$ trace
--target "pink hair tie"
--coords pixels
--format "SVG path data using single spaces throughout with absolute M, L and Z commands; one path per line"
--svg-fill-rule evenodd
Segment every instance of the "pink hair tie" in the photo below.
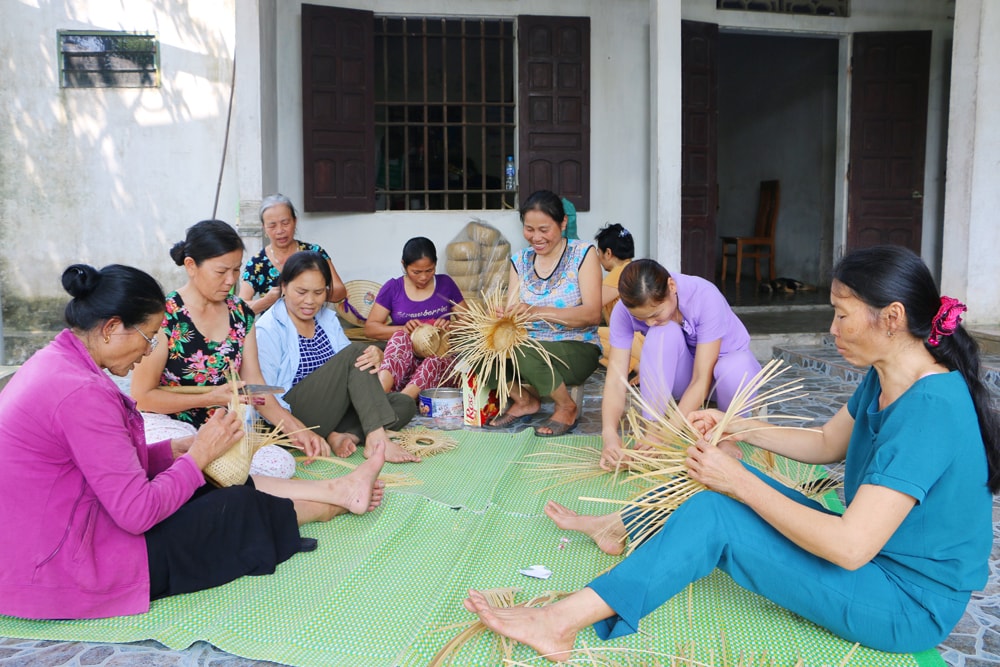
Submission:
M 928 344 L 935 347 L 939 345 L 941 337 L 953 334 L 961 323 L 961 315 L 967 310 L 967 306 L 954 298 L 946 296 L 941 296 L 941 305 L 931 324 L 931 332 L 928 338 Z

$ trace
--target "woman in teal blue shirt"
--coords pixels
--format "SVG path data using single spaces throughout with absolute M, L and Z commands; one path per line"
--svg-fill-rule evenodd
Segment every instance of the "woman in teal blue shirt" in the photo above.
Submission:
M 532 647 L 551 659 L 566 658 L 580 629 L 591 623 L 603 639 L 637 631 L 640 619 L 717 566 L 739 584 L 851 641 L 884 651 L 911 652 L 932 648 L 945 638 L 961 617 L 973 591 L 985 585 L 992 542 L 992 494 L 1000 490 L 1000 428 L 980 376 L 977 345 L 959 323 L 965 305 L 939 294 L 927 267 L 914 253 L 899 247 L 881 246 L 852 252 L 837 265 L 831 290 L 834 318 L 831 328 L 839 352 L 854 365 L 872 368 L 849 401 L 822 429 L 807 433 L 772 428 L 747 418 L 730 425 L 728 434 L 789 458 L 820 465 L 846 459 L 844 487 L 847 510 L 841 516 L 770 480 L 703 441 L 688 449 L 689 475 L 715 492 L 699 493 L 675 511 L 661 530 L 612 570 L 560 602 L 540 609 L 494 609 L 474 590 L 465 604 L 492 629 Z M 583 531 L 606 549 L 629 534 L 628 514 L 585 517 L 551 504 L 547 511 L 560 527 Z M 691 413 L 692 421 L 706 433 L 722 416 L 717 410 Z

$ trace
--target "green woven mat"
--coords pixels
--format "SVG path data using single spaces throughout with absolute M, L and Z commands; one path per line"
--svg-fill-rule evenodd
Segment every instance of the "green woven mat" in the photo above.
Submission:
M 178 650 L 200 639 L 242 657 L 292 664 L 364 667 L 424 665 L 460 630 L 436 631 L 443 626 L 473 619 L 460 605 L 467 588 L 522 587 L 524 599 L 548 590 L 574 591 L 620 559 L 602 554 L 584 537 L 559 531 L 539 510 L 548 497 L 586 511 L 602 510 L 574 500 L 581 495 L 608 497 L 623 492 L 620 486 L 608 487 L 606 479 L 578 483 L 574 489 L 558 488 L 539 495 L 539 481 L 516 462 L 554 442 L 536 438 L 527 430 L 517 435 L 454 431 L 460 447 L 417 464 L 387 466 L 391 472 L 407 471 L 425 484 L 390 491 L 382 508 L 362 517 L 345 517 L 304 527 L 302 533 L 319 539 L 317 551 L 293 557 L 270 576 L 245 578 L 213 590 L 157 601 L 145 615 L 85 621 L 28 621 L 0 616 L 0 636 L 71 641 L 122 642 L 152 639 Z M 838 665 L 852 645 L 738 586 L 717 570 L 643 620 L 640 634 L 602 643 L 589 627 L 579 635 L 578 646 L 617 646 L 675 654 L 681 647 L 705 660 L 714 655 L 718 665 L 724 649 L 731 656 L 766 656 L 778 665 L 791 665 L 801 657 L 807 665 Z M 881 653 L 859 648 L 848 665 L 945 665 L 935 650 L 912 656 Z M 493 639 L 486 635 L 455 658 L 458 665 L 499 665 Z M 543 563 L 554 571 L 547 582 L 523 577 L 517 569 Z M 555 438 L 555 442 L 600 447 L 598 436 Z M 521 646 L 514 657 L 529 660 L 535 653 Z M 332 464 L 316 463 L 339 475 L 344 469 Z

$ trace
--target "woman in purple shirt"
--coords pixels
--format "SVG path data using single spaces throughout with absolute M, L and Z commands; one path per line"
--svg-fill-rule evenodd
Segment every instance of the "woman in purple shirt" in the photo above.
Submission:
M 631 262 L 622 272 L 619 284 L 620 301 L 613 309 L 609 325 L 611 348 L 602 404 L 602 467 L 613 469 L 622 458 L 622 443 L 619 428 L 625 405 L 626 387 L 622 378 L 626 377 L 634 333 L 642 333 L 646 336 L 640 359 L 642 397 L 649 406 L 662 413 L 670 396 L 677 400 L 680 413 L 684 415 L 702 407 L 711 393 L 720 409 L 727 409 L 742 383 L 759 372 L 761 367 L 749 349 L 750 335 L 715 285 L 700 277 L 670 273 L 655 260 L 643 259 Z
M 445 274 L 436 274 L 437 253 L 433 242 L 424 237 L 415 237 L 405 243 L 402 256 L 403 276 L 389 280 L 381 287 L 365 324 L 365 334 L 371 338 L 388 341 L 378 374 L 384 390 L 388 392 L 401 392 L 415 399 L 423 389 L 447 385 L 450 368 L 455 360 L 453 356 L 417 358 L 409 335 L 421 324 L 428 323 L 446 331 L 450 326 L 452 312 L 463 303 L 462 293 L 452 278 Z

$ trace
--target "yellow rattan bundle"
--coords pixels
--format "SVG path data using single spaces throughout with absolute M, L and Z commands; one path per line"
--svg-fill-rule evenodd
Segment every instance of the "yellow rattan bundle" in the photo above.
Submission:
M 452 323 L 450 331 L 451 352 L 457 357 L 456 372 L 471 372 L 479 378 L 481 386 L 491 386 L 494 380 L 497 384 L 499 405 L 506 405 L 509 392 L 506 376 L 508 365 L 512 370 L 514 383 L 520 384 L 519 359 L 523 352 L 532 349 L 538 353 L 551 369 L 553 357 L 538 341 L 530 337 L 526 325 L 535 318 L 527 312 L 498 314 L 503 313 L 505 305 L 505 294 L 499 290 L 483 295 L 482 301 L 466 300 L 464 309 L 457 321 Z

